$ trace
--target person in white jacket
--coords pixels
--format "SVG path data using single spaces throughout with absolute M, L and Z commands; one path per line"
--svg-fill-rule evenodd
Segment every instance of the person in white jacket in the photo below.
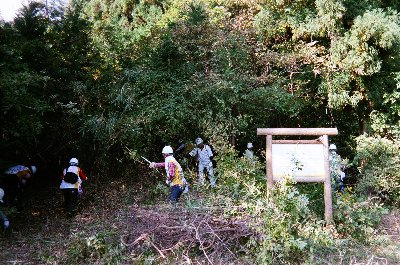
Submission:
M 250 161 L 253 161 L 254 157 L 253 144 L 249 142 L 248 144 L 247 142 L 247 148 L 243 154 L 244 157 Z
M 72 217 L 76 212 L 77 208 L 77 204 L 79 189 L 82 182 L 83 181 L 87 180 L 87 177 L 82 170 L 78 166 L 78 159 L 72 157 L 69 162 L 69 166 L 63 170 L 61 178 L 60 190 L 61 188 L 64 198 L 64 207 L 66 212 L 69 217 Z
M 204 183 L 204 178 L 203 174 L 205 169 L 207 171 L 207 175 L 210 181 L 210 184 L 212 188 L 216 186 L 215 181 L 212 160 L 213 154 L 211 149 L 209 145 L 204 144 L 202 139 L 198 137 L 195 141 L 196 147 L 188 154 L 193 157 L 197 160 L 198 164 L 198 179 L 199 185 L 203 185 Z

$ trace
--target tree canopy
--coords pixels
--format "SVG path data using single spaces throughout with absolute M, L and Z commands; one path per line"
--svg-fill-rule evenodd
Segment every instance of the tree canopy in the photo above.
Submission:
M 173 144 L 180 138 L 191 140 L 200 135 L 212 142 L 216 131 L 239 150 L 247 140 L 262 143 L 254 134 L 257 127 L 338 127 L 340 134 L 335 140 L 342 145 L 346 154 L 355 153 L 355 137 L 364 133 L 399 139 L 399 63 L 400 26 L 399 5 L 396 1 L 368 0 L 364 1 L 304 0 L 289 1 L 275 0 L 258 1 L 246 0 L 219 1 L 215 0 L 170 0 L 166 1 L 100 0 L 76 0 L 63 8 L 55 1 L 49 7 L 33 1 L 23 8 L 13 22 L 0 24 L 2 115 L 3 123 L 1 145 L 17 157 L 41 158 L 78 151 L 90 161 L 101 160 L 108 156 L 118 160 L 124 159 L 127 147 L 151 155 L 164 144 Z

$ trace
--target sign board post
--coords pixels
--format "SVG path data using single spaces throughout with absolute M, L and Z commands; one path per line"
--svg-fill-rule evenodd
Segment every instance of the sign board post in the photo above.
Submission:
M 329 222 L 332 221 L 332 195 L 329 162 L 329 148 L 328 135 L 338 135 L 337 128 L 257 128 L 257 135 L 266 135 L 266 167 L 267 189 L 271 189 L 275 181 L 278 181 L 285 176 L 289 175 L 293 176 L 296 182 L 319 182 L 324 184 L 325 221 Z M 296 136 L 318 136 L 318 140 L 272 140 L 273 135 Z

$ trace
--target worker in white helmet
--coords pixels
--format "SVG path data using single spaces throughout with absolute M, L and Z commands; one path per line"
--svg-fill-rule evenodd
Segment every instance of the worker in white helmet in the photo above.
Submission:
M 199 185 L 203 185 L 204 183 L 204 170 L 206 170 L 208 177 L 210 181 L 211 188 L 215 187 L 215 181 L 212 161 L 213 155 L 213 153 L 209 145 L 204 144 L 202 139 L 200 138 L 196 138 L 195 141 L 196 147 L 188 154 L 193 157 L 197 160 L 198 165 L 198 179 Z
M 169 200 L 171 204 L 175 204 L 179 199 L 184 190 L 187 183 L 186 182 L 181 166 L 173 156 L 173 150 L 171 146 L 165 146 L 162 150 L 162 154 L 165 160 L 166 161 L 158 163 L 152 162 L 150 164 L 150 168 L 164 167 L 166 172 L 166 182 L 170 187 L 170 191 Z
M 243 154 L 244 157 L 250 161 L 254 161 L 253 158 L 254 160 L 253 144 L 249 142 L 248 144 L 247 142 L 247 148 Z
M 5 203 L 11 206 L 16 205 L 18 210 L 22 210 L 22 202 L 23 198 L 22 194 L 23 194 L 24 187 L 36 172 L 37 170 L 36 166 L 29 166 L 17 165 L 11 167 L 6 170 L 0 180 L 0 186 L 4 191 L 6 195 L 4 199 Z
M 5 214 L 1 211 L 1 207 L 0 210 L 0 223 L 2 226 L 4 230 L 8 228 L 10 224 L 9 220 L 8 219 Z M 0 208 L 4 203 L 3 199 L 4 195 L 4 190 L 0 188 Z
M 64 169 L 62 173 L 61 180 L 60 188 L 63 194 L 64 198 L 64 208 L 68 217 L 73 217 L 77 210 L 77 204 L 79 191 L 82 181 L 87 180 L 87 177 L 79 166 L 79 162 L 77 158 L 71 158 L 69 161 L 69 166 Z
M 26 184 L 29 179 L 35 174 L 37 170 L 36 166 L 32 165 L 27 167 L 27 166 L 20 165 L 16 165 L 7 169 L 4 173 L 5 175 L 9 175 L 16 176 L 20 184 Z
M 344 167 L 344 163 L 342 159 L 338 153 L 337 155 L 337 149 L 335 144 L 330 144 L 329 149 L 329 158 L 330 172 L 331 180 L 333 185 L 333 189 L 339 191 L 337 192 L 343 193 L 344 191 L 344 184 L 343 179 L 345 178 L 345 174 L 343 171 Z

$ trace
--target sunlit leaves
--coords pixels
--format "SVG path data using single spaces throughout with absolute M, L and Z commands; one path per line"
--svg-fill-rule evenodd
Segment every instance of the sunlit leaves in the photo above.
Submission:
M 336 42 L 332 48 L 332 61 L 337 67 L 354 73 L 358 75 L 371 75 L 378 72 L 381 68 L 381 59 L 379 55 L 380 49 L 389 50 L 400 43 L 400 18 L 397 13 L 389 12 L 387 13 L 382 10 L 373 10 L 365 13 L 364 16 L 356 18 L 352 27 L 341 39 Z
M 315 3 L 316 10 L 315 14 L 310 15 L 306 18 L 305 22 L 300 24 L 299 28 L 295 30 L 295 37 L 299 38 L 310 37 L 311 39 L 314 37 L 324 37 L 333 38 L 339 34 L 342 30 L 342 19 L 345 12 L 345 8 L 343 5 L 342 1 L 330 0 L 316 0 Z

